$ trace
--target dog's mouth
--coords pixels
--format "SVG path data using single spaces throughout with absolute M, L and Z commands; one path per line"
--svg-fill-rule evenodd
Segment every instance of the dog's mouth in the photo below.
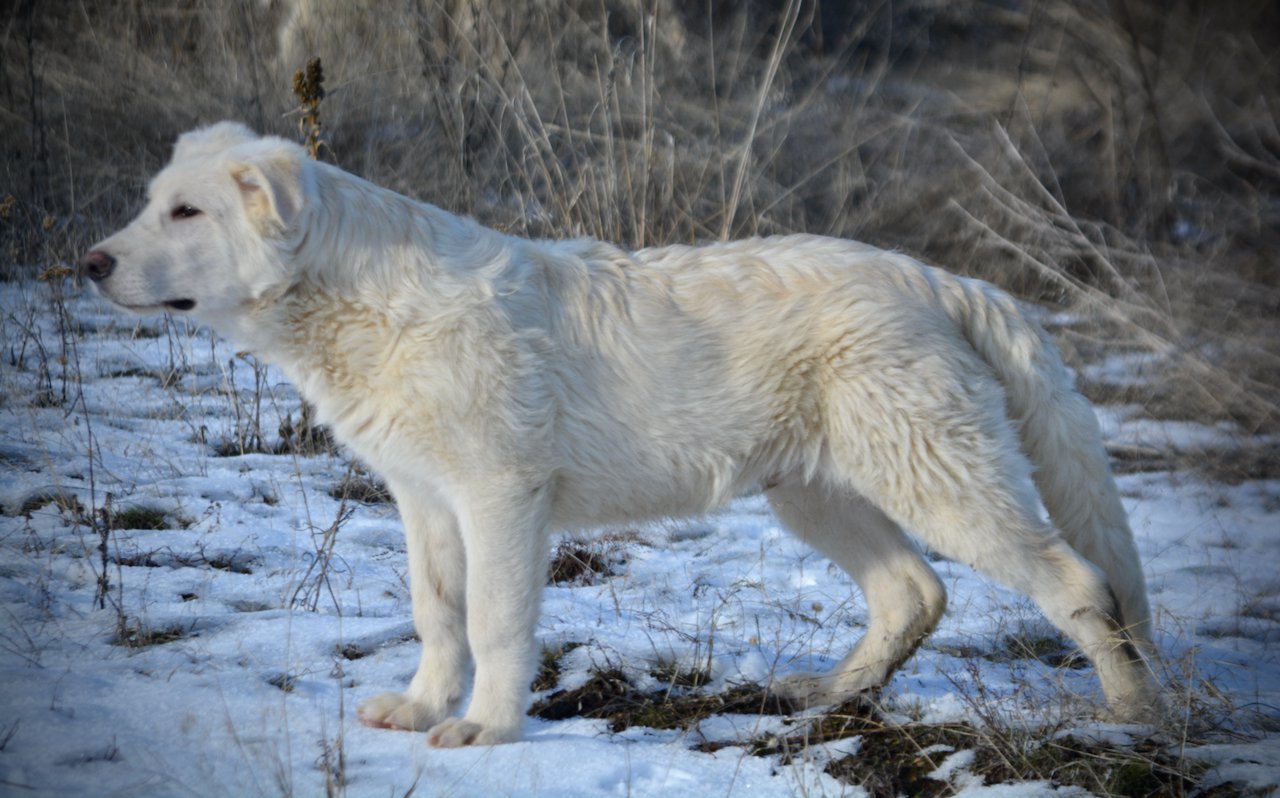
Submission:
M 121 308 L 134 313 L 145 314 L 166 311 L 186 312 L 192 310 L 196 305 L 196 301 L 191 299 L 180 299 L 161 302 L 154 304 L 134 304 L 116 301 L 113 297 L 105 297 Z

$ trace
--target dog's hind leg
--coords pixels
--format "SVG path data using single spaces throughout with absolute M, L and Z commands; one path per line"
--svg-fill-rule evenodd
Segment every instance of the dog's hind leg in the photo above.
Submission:
M 865 597 L 869 613 L 869 628 L 853 650 L 827 674 L 799 674 L 785 677 L 774 687 L 779 693 L 802 703 L 833 704 L 883 685 L 934 628 L 945 609 L 946 597 L 942 583 L 899 527 L 878 509 L 854 494 L 814 485 L 772 488 L 767 494 L 778 518 L 796 534 L 851 575 Z
M 867 498 L 941 554 L 963 563 L 1033 598 L 1051 622 L 1068 635 L 1093 662 L 1111 707 L 1121 719 L 1148 720 L 1160 714 L 1159 691 L 1143 658 L 1120 627 L 1117 603 L 1103 573 L 1072 548 L 1042 515 L 1030 462 L 1020 450 L 1012 421 L 1006 415 L 1002 391 L 978 364 L 963 368 L 963 355 L 956 355 L 962 367 L 902 373 L 888 397 L 895 401 L 891 407 L 876 406 L 887 398 L 874 393 L 848 395 L 832 408 L 830 444 L 833 475 L 843 475 Z
M 469 659 L 465 620 L 465 557 L 456 519 L 446 510 L 431 503 L 419 490 L 399 488 L 392 486 L 405 528 L 411 598 L 415 627 L 421 642 L 420 664 L 405 693 L 383 693 L 362 701 L 357 712 L 363 723 L 371 726 L 425 732 L 442 721 L 457 709 L 462 699 Z
M 1119 607 L 1102 571 L 1074 550 L 1054 529 L 1030 512 L 1005 509 L 962 520 L 947 512 L 938 520 L 949 525 L 958 521 L 968 528 L 963 540 L 945 534 L 941 536 L 931 522 L 921 520 L 917 526 L 923 538 L 944 555 L 968 563 L 977 570 L 1029 596 L 1039 605 L 1048 620 L 1069 636 L 1092 661 L 1116 721 L 1158 722 L 1163 711 L 1157 686 L 1145 660 L 1118 622 Z

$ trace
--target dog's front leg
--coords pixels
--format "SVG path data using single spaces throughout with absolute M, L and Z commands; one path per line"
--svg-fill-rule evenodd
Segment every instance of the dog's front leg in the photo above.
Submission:
M 452 513 L 417 486 L 401 486 L 393 482 L 390 486 L 396 499 L 405 528 L 413 618 L 421 644 L 420 665 L 405 693 L 382 693 L 361 702 L 358 713 L 362 722 L 370 726 L 425 732 L 453 713 L 461 702 L 468 663 L 468 652 L 465 631 L 465 554 L 456 519 Z
M 546 581 L 549 509 L 550 503 L 546 487 L 530 488 L 522 484 L 494 490 L 495 486 L 486 486 L 483 495 L 468 497 L 459 517 L 466 558 L 467 635 L 475 665 L 472 699 L 464 717 L 446 719 L 428 732 L 430 744 L 441 747 L 510 742 L 520 738 L 530 694 L 530 686 L 537 660 L 535 634 L 542 594 Z

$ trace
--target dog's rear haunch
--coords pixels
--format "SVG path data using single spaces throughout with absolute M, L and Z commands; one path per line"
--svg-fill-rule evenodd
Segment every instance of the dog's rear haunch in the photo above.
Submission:
M 711 511 L 743 491 L 762 487 L 782 523 L 854 577 L 870 608 L 867 634 L 829 674 L 786 674 L 772 689 L 804 704 L 829 704 L 881 686 L 933 628 L 944 610 L 945 589 L 905 533 L 1027 595 L 1092 659 L 1113 713 L 1126 720 L 1152 719 L 1159 712 L 1158 690 L 1138 649 L 1151 644 L 1150 616 L 1139 559 L 1102 447 L 1097 422 L 1045 333 L 999 290 L 857 242 L 802 235 L 627 252 L 594 240 L 532 241 L 505 235 L 312 160 L 294 144 L 225 122 L 182 135 L 138 219 L 85 254 L 81 268 L 105 298 L 130 311 L 186 313 L 283 370 L 341 442 L 384 477 L 398 503 L 406 531 L 414 620 L 422 643 L 420 667 L 406 690 L 365 699 L 358 713 L 367 725 L 426 731 L 434 745 L 491 744 L 519 739 L 537 656 L 535 633 L 551 531 Z M 470 704 L 458 718 L 468 669 L 475 666 Z

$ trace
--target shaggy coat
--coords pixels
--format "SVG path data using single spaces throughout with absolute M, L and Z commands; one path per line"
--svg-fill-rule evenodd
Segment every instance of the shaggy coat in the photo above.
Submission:
M 1135 645 L 1150 643 L 1150 617 L 1140 563 L 1104 454 L 1096 421 L 1045 333 L 999 290 L 863 244 L 811 235 L 628 251 L 595 240 L 534 241 L 508 236 L 309 159 L 299 146 L 224 122 L 182 136 L 138 220 L 85 255 L 82 268 L 104 297 L 130 310 L 185 312 L 282 369 L 340 441 L 386 479 L 403 515 L 421 663 L 407 691 L 368 697 L 358 714 L 369 725 L 426 731 L 436 746 L 517 740 L 538 652 L 534 638 L 551 531 L 707 512 L 745 491 L 763 488 L 782 523 L 850 574 L 866 598 L 872 620 L 864 638 L 829 674 L 787 674 L 773 688 L 802 702 L 825 705 L 880 686 L 933 628 L 945 608 L 944 587 L 905 533 L 1027 595 L 1092 658 L 1111 707 L 1123 718 L 1149 717 L 1158 705 L 1157 689 Z M 473 664 L 473 687 L 465 715 L 456 717 Z

